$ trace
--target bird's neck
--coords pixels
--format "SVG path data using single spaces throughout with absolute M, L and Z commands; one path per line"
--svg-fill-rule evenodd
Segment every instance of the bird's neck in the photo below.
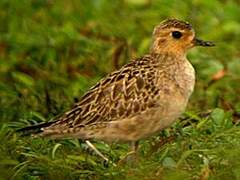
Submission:
M 158 39 L 159 40 L 155 40 L 152 45 L 150 49 L 150 53 L 155 54 L 168 54 L 175 55 L 177 57 L 185 57 L 186 55 L 186 51 L 189 49 L 185 47 L 187 46 L 184 46 L 178 43 L 164 43 L 165 41 L 162 42 L 162 41 Z
M 151 52 L 151 54 L 154 58 L 157 61 L 161 64 L 168 65 L 166 66 L 173 64 L 181 64 L 181 62 L 183 62 L 187 60 L 186 55 L 186 54 L 179 53 L 173 52 L 166 52 L 162 51 L 164 52 L 158 53 Z

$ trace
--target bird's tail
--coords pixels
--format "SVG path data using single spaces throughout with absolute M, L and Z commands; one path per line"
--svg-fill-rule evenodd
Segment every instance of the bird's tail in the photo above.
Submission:
M 42 128 L 47 127 L 51 125 L 57 121 L 50 121 L 52 122 L 48 122 L 35 125 L 29 126 L 22 128 L 21 128 L 16 131 L 22 133 L 23 136 L 31 135 L 35 135 L 40 133 L 43 132 Z

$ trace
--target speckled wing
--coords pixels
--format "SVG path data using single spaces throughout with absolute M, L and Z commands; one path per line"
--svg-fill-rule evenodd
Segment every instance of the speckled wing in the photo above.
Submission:
M 43 129 L 62 129 L 79 127 L 83 127 L 91 125 L 98 123 L 112 121 L 122 119 L 128 117 L 133 116 L 149 108 L 158 106 L 157 101 L 159 97 L 159 89 L 156 85 L 158 73 L 155 68 L 157 68 L 158 64 L 154 58 L 149 55 L 144 56 L 144 57 L 137 59 L 122 67 L 121 69 L 110 74 L 89 90 L 71 110 L 67 112 L 54 123 L 50 126 Z

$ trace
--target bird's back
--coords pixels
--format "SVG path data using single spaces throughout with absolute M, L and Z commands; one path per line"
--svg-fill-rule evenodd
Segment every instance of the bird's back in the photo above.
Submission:
M 179 76 L 184 76 L 184 67 L 181 63 L 186 61 L 172 61 L 171 58 L 176 58 L 168 54 L 151 54 L 135 60 L 124 66 L 121 69 L 110 74 L 89 90 L 71 110 L 67 112 L 54 123 L 51 126 L 43 128 L 42 135 L 59 138 L 66 137 L 76 137 L 84 139 L 95 138 L 112 141 L 117 140 L 127 140 L 138 139 L 147 136 L 153 131 L 159 130 L 168 125 L 174 119 L 181 114 L 186 105 L 189 95 L 185 95 L 181 94 L 181 86 L 187 86 L 178 83 L 186 81 Z M 180 101 L 180 106 L 184 107 L 176 112 L 171 108 L 171 104 L 178 104 L 172 101 Z M 168 112 L 172 112 L 171 116 Z

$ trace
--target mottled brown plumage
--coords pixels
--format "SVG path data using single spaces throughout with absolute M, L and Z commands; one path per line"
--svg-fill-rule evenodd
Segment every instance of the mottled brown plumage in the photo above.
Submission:
M 210 42 L 201 41 L 195 38 L 195 34 L 190 24 L 174 19 L 163 21 L 153 32 L 153 41 L 150 53 L 140 58 L 135 59 L 118 70 L 113 72 L 103 79 L 88 91 L 73 108 L 47 127 L 43 127 L 40 135 L 55 138 L 75 137 L 82 139 L 99 139 L 107 141 L 136 141 L 149 136 L 171 125 L 184 111 L 187 105 L 188 100 L 193 90 L 195 81 L 195 73 L 193 68 L 186 58 L 186 51 L 191 48 L 197 45 L 206 46 L 213 46 Z

